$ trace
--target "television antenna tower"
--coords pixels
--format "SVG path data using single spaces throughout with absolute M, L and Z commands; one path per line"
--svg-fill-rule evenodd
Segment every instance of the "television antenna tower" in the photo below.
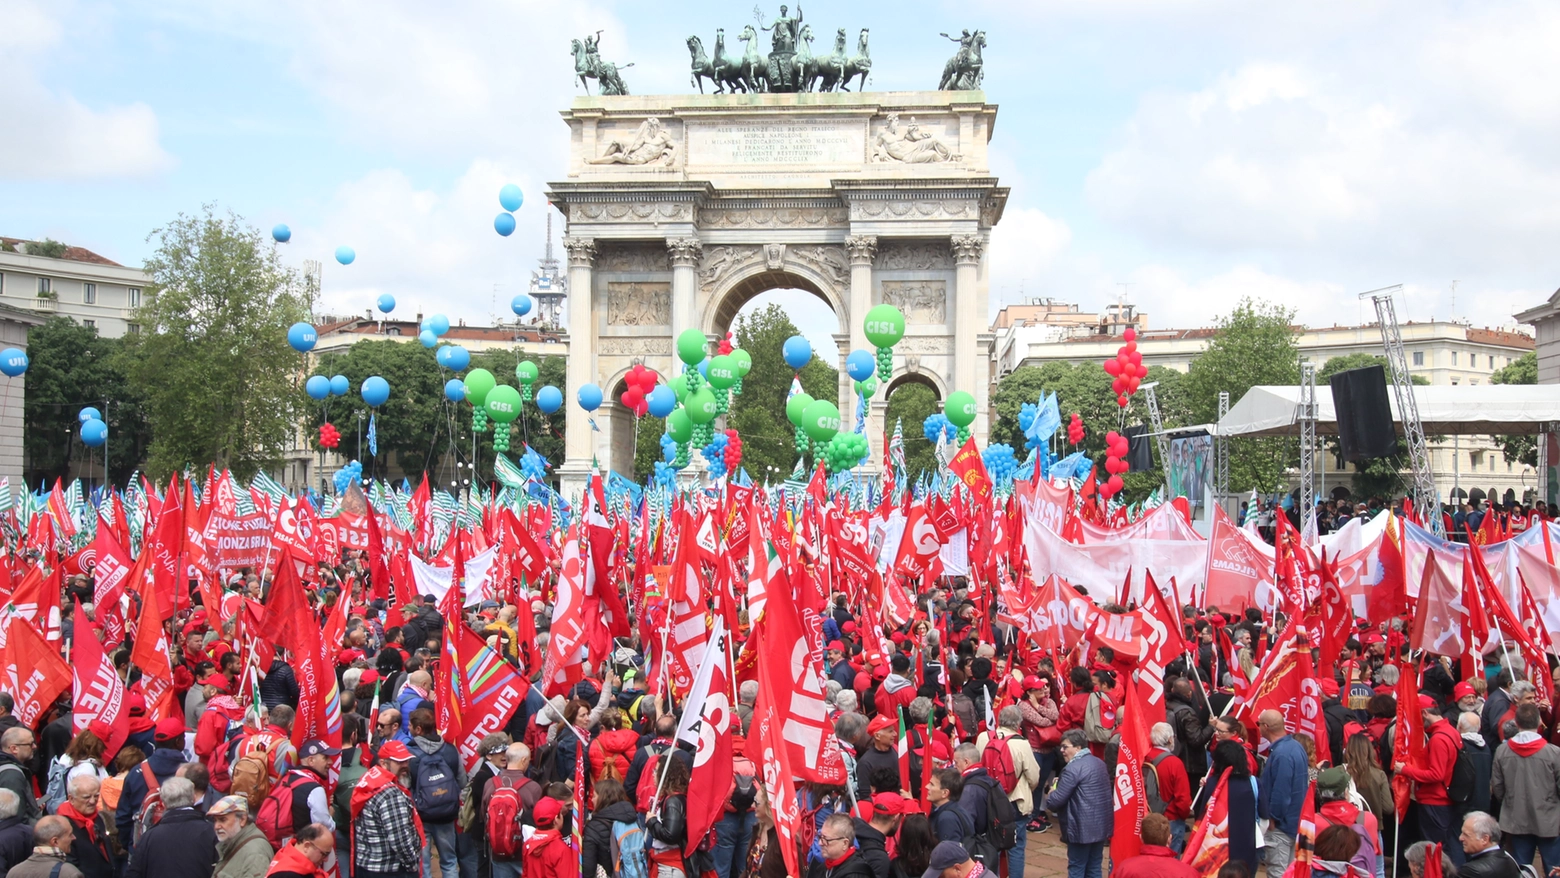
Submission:
M 528 293 L 537 306 L 537 322 L 555 330 L 560 324 L 560 312 L 567 295 L 567 281 L 561 269 L 561 262 L 554 257 L 552 234 L 552 213 L 548 210 L 547 218 L 545 255 L 538 263 L 539 267 L 532 272 Z

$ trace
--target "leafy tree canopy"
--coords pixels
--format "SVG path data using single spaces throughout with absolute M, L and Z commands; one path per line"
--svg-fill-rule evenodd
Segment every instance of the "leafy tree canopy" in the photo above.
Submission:
M 1187 404 L 1195 421 L 1211 423 L 1217 421 L 1219 392 L 1228 391 L 1232 406 L 1253 387 L 1263 385 L 1296 385 L 1300 379 L 1299 354 L 1292 310 L 1273 303 L 1247 298 L 1219 320 L 1216 335 L 1202 354 L 1191 362 L 1186 379 Z M 1273 490 L 1281 485 L 1286 468 L 1296 465 L 1296 443 L 1290 439 L 1233 438 L 1230 443 L 1230 491 Z
M 770 305 L 739 317 L 734 329 L 735 346 L 745 349 L 752 359 L 752 368 L 743 380 L 743 391 L 733 401 L 724 426 L 737 430 L 743 444 L 743 466 L 756 482 L 777 481 L 789 475 L 796 464 L 795 428 L 785 416 L 785 404 L 794 372 L 783 360 L 782 349 L 786 339 L 800 332 L 779 305 Z M 804 391 L 815 398 L 839 402 L 839 373 L 815 354 L 799 373 Z M 848 416 L 852 427 L 854 423 L 852 413 L 842 412 L 842 422 Z
M 97 478 L 103 477 L 101 449 L 88 449 L 80 443 L 78 413 L 88 405 L 104 414 L 109 427 L 109 476 L 117 484 L 133 473 L 151 439 L 138 399 L 124 374 L 120 340 L 101 338 L 96 329 L 60 315 L 29 331 L 28 338 L 29 367 L 25 408 L 25 476 L 30 486 L 68 476 L 72 459 L 94 461 Z

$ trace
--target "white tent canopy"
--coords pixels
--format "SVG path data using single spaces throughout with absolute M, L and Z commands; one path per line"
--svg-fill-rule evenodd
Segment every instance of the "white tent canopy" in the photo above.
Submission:
M 1560 385 L 1433 385 L 1413 387 L 1424 432 L 1428 435 L 1536 434 L 1549 422 L 1560 422 Z M 1298 436 L 1300 432 L 1300 386 L 1254 386 L 1219 421 L 1216 434 L 1226 436 Z M 1330 387 L 1320 383 L 1316 389 L 1318 434 L 1337 434 L 1337 420 Z M 1401 423 L 1395 392 L 1388 390 L 1394 423 Z

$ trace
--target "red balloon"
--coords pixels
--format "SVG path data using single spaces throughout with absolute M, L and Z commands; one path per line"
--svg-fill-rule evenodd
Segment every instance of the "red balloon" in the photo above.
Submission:
M 645 405 L 643 394 L 636 388 L 631 388 L 623 393 L 620 399 L 625 408 L 629 409 L 637 414 L 640 407 Z
M 1126 341 L 1131 342 L 1136 340 L 1137 336 L 1136 329 L 1129 327 L 1123 331 L 1123 339 Z
M 1112 383 L 1112 391 L 1118 395 L 1126 391 L 1127 379 L 1117 376 Z
M 1116 376 L 1120 374 L 1122 365 L 1118 360 L 1113 359 L 1104 361 L 1103 368 L 1106 373 L 1112 376 Z
M 1124 395 L 1118 395 L 1117 402 L 1118 402 L 1118 406 L 1124 408 L 1128 405 L 1129 401 L 1127 396 L 1123 394 Z
M 1116 431 L 1108 431 L 1105 437 L 1108 446 L 1110 445 L 1114 445 L 1120 434 Z
M 1112 475 L 1105 485 L 1112 495 L 1119 493 L 1124 487 L 1124 483 L 1120 475 Z
M 1122 347 L 1129 355 L 1137 353 L 1137 346 L 1135 341 L 1129 341 Z

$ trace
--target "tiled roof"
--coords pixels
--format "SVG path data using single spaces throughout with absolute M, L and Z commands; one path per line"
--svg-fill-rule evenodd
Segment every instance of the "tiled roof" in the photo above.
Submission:
M 117 263 L 82 247 L 67 245 L 60 259 L 64 260 L 118 267 L 124 267 Z M 24 251 L 23 244 L 34 243 L 27 240 L 0 236 L 0 244 L 9 245 L 14 248 L 20 253 Z

